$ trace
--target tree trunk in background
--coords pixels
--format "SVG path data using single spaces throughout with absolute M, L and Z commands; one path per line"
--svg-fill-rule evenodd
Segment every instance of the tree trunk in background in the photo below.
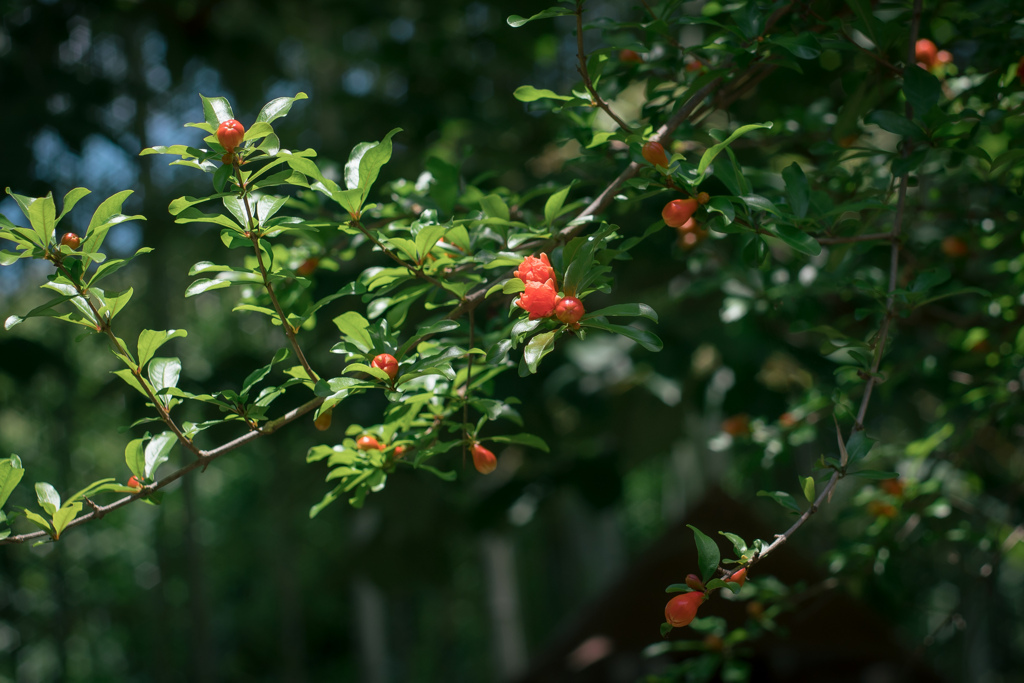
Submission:
M 380 589 L 369 580 L 361 576 L 356 576 L 353 581 L 353 592 L 355 603 L 355 621 L 354 630 L 358 635 L 358 641 L 361 675 L 359 679 L 365 683 L 386 683 L 389 679 L 387 647 L 385 601 Z
M 495 680 L 510 680 L 521 674 L 526 668 L 528 662 L 522 618 L 520 612 L 520 594 L 518 586 L 514 544 L 506 535 L 490 533 L 481 536 L 480 543 L 483 559 L 492 634 Z
M 191 674 L 190 680 L 199 683 L 212 683 L 217 669 L 214 660 L 210 643 L 209 619 L 204 556 L 197 529 L 199 514 L 196 509 L 195 477 L 182 477 L 182 491 L 185 507 L 184 545 L 187 564 L 187 574 L 190 616 L 191 620 L 189 654 Z

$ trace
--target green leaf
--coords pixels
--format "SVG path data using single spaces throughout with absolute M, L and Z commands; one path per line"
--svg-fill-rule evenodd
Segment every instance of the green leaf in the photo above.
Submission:
M 693 531 L 698 555 L 698 564 L 702 581 L 707 582 L 713 577 L 721 558 L 719 549 L 715 541 L 706 535 L 694 526 L 689 524 L 686 526 Z
M 570 101 L 574 97 L 560 95 L 549 89 L 539 89 L 529 85 L 524 85 L 519 87 L 514 91 L 513 96 L 518 100 L 524 102 L 532 102 L 543 99 L 551 99 L 563 101 Z
M 18 324 L 30 318 L 41 316 L 54 317 L 58 315 L 57 311 L 52 310 L 54 306 L 76 297 L 72 296 L 61 296 L 39 306 L 23 316 L 11 315 L 5 321 L 4 326 L 5 330 L 9 330 Z
M 949 269 L 939 267 L 922 270 L 910 286 L 908 291 L 916 293 L 921 292 L 926 292 L 936 286 L 942 284 L 950 279 L 951 275 Z
M 83 503 L 79 502 L 75 502 L 61 507 L 53 516 L 54 539 L 58 539 L 63 530 L 67 527 L 70 522 L 74 520 L 83 507 Z
M 321 501 L 311 507 L 309 513 L 309 518 L 312 519 L 318 515 L 325 508 L 339 498 L 343 490 L 343 484 L 339 484 L 329 492 L 325 494 Z
M 24 475 L 25 471 L 20 460 L 17 455 L 13 455 L 0 461 L 0 508 L 1 510 L 11 494 Z
M 53 531 L 49 521 L 37 513 L 27 509 L 22 509 L 22 513 L 26 518 L 48 534 L 53 535 Z
M 890 111 L 884 110 L 875 110 L 864 119 L 869 123 L 875 124 L 887 131 L 898 135 L 916 140 L 922 140 L 926 137 L 923 131 L 915 124 L 905 117 Z
M 813 503 L 815 498 L 815 481 L 812 475 L 807 477 L 799 478 L 801 483 L 801 488 L 807 501 Z
M 119 377 L 120 377 L 130 386 L 136 389 L 137 391 L 148 399 L 149 395 L 146 391 L 142 384 L 132 370 L 126 369 L 119 370 L 111 372 Z
M 510 15 L 507 19 L 508 26 L 515 28 L 536 20 L 562 16 L 568 16 L 574 13 L 572 9 L 563 7 L 553 6 L 529 17 L 525 18 L 519 15 Z
M 269 123 L 288 114 L 294 102 L 307 99 L 309 97 L 303 92 L 299 92 L 293 97 L 279 97 L 267 103 L 261 110 L 256 118 L 256 122 L 265 122 Z
M 177 358 L 153 358 L 148 368 L 148 375 L 150 383 L 157 394 L 162 390 L 168 388 L 176 387 L 180 376 L 181 366 L 181 361 Z M 169 406 L 170 397 L 162 396 L 159 399 L 164 402 L 165 407 Z
M 201 278 L 190 284 L 186 290 L 185 297 L 187 298 L 201 294 L 206 292 L 229 287 L 234 284 L 239 284 L 226 279 L 213 279 Z
M 639 303 L 632 304 L 621 304 L 615 305 L 587 313 L 583 316 L 582 320 L 587 320 L 593 317 L 643 317 L 658 323 L 658 317 L 654 309 L 645 304 Z
M 414 466 L 418 469 L 424 470 L 433 474 L 442 480 L 450 482 L 457 480 L 457 472 L 453 471 L 443 471 L 431 466 L 423 464 Z
M 802 512 L 799 506 L 790 494 L 782 491 L 771 492 L 762 490 L 757 493 L 758 496 L 762 496 L 769 497 L 782 506 L 796 513 Z
M 493 366 L 505 363 L 512 346 L 512 339 L 502 339 L 495 343 L 488 351 L 486 357 L 486 364 Z
M 420 230 L 415 239 L 415 248 L 417 256 L 417 263 L 422 264 L 439 239 L 445 235 L 446 229 L 443 225 L 428 225 Z
M 538 365 L 544 356 L 551 352 L 554 348 L 554 342 L 561 330 L 554 330 L 549 332 L 536 335 L 530 339 L 524 350 L 524 361 L 531 374 L 536 373 Z
M 707 582 L 705 586 L 707 590 L 722 589 L 726 589 L 735 594 L 739 592 L 741 588 L 737 582 L 727 582 L 721 579 L 715 578 Z
M 129 301 L 133 293 L 133 289 L 129 288 L 121 292 L 102 292 L 96 288 L 91 291 L 101 299 L 102 305 L 99 309 L 99 313 L 102 318 L 109 322 L 120 312 Z
M 392 137 L 403 130 L 399 128 L 394 128 L 378 143 L 373 144 L 370 148 L 366 150 L 359 161 L 358 168 L 359 181 L 358 186 L 363 192 L 363 197 L 366 197 L 370 188 L 376 180 L 380 169 L 390 160 L 392 152 Z
M 652 352 L 657 352 L 663 349 L 663 343 L 654 333 L 637 328 L 617 325 L 608 322 L 600 318 L 595 318 L 590 320 L 581 320 L 580 325 L 583 327 L 591 327 L 622 335 L 638 343 L 645 349 Z
M 808 60 L 817 58 L 821 53 L 821 46 L 814 34 L 810 32 L 803 32 L 797 35 L 772 37 L 771 43 L 782 47 L 799 59 Z
M 88 283 L 88 287 L 92 287 L 102 279 L 116 272 L 128 264 L 138 256 L 153 251 L 151 247 L 142 247 L 135 252 L 132 256 L 125 259 L 116 259 L 103 263 L 94 273 Z
M 525 282 L 518 278 L 511 278 L 501 283 L 500 287 L 502 294 L 513 294 L 520 293 L 525 291 Z
M 931 434 L 925 438 L 913 441 L 908 444 L 905 451 L 908 457 L 915 458 L 924 458 L 930 455 L 934 450 L 940 446 L 955 433 L 955 428 L 953 424 L 948 423 L 943 425 Z
M 782 174 L 786 187 L 786 192 L 790 208 L 798 218 L 805 218 L 808 209 L 810 192 L 808 181 L 801 167 L 795 162 L 783 170 Z
M 747 551 L 748 547 L 743 538 L 733 533 L 719 531 L 719 534 L 725 536 L 732 544 L 735 552 L 738 557 Z
M 508 207 L 502 198 L 494 193 L 480 198 L 480 206 L 486 215 L 490 217 L 506 221 L 510 220 L 510 212 Z
M 58 222 L 77 204 L 79 200 L 91 193 L 91 191 L 85 188 L 79 187 L 80 188 L 75 188 L 66 193 L 63 202 L 62 210 L 56 221 Z
M 61 498 L 53 486 L 48 483 L 42 482 L 35 484 L 35 490 L 39 505 L 52 517 L 61 506 Z
M 702 156 L 697 168 L 697 179 L 696 184 L 700 184 L 703 179 L 707 169 L 722 150 L 726 149 L 730 143 L 749 132 L 758 129 L 771 129 L 773 124 L 770 122 L 760 124 L 749 124 L 740 127 L 723 141 L 714 145 L 706 150 Z
M 181 329 L 156 331 L 147 329 L 140 332 L 137 345 L 139 366 L 144 367 L 154 355 L 157 349 L 171 339 L 181 337 L 187 337 L 187 330 Z
M 545 224 L 550 227 L 560 215 L 561 211 L 572 185 L 572 184 L 552 194 L 546 201 L 544 210 L 545 220 Z
M 904 79 L 903 88 L 904 93 L 914 112 L 915 118 L 921 119 L 937 104 L 941 93 L 941 84 L 935 76 L 915 64 L 906 66 L 903 75 Z
M 225 97 L 219 97 L 207 98 L 200 93 L 203 106 L 204 115 L 206 124 L 213 129 L 211 132 L 215 131 L 221 122 L 235 118 L 229 102 Z
M 548 446 L 544 440 L 537 436 L 527 433 L 519 433 L 521 434 L 487 437 L 481 440 L 485 442 L 506 443 L 512 443 L 524 445 L 540 450 L 546 453 L 550 451 Z
M 145 217 L 140 215 L 128 216 L 121 213 L 124 202 L 133 192 L 129 190 L 124 190 L 108 197 L 96 208 L 90 221 L 82 247 L 83 252 L 99 252 L 108 231 L 114 226 L 126 222 L 136 220 L 145 220 Z
M 145 480 L 149 480 L 153 478 L 158 467 L 169 459 L 169 453 L 177 441 L 177 437 L 171 431 L 166 431 L 153 437 L 145 446 L 144 457 L 145 462 L 144 469 Z
M 145 481 L 145 470 L 146 464 L 144 443 L 145 445 L 146 438 L 138 438 L 131 441 L 126 445 L 125 452 L 125 460 L 129 469 L 136 478 L 141 481 Z
M 358 312 L 350 311 L 340 315 L 333 319 L 334 324 L 338 327 L 343 337 L 349 342 L 356 346 L 362 353 L 367 353 L 373 349 L 373 343 L 368 332 L 369 322 Z
M 855 430 L 845 444 L 849 459 L 848 464 L 852 464 L 856 461 L 866 457 L 876 441 L 868 438 L 863 430 Z
M 814 238 L 795 227 L 785 224 L 774 225 L 766 226 L 766 231 L 773 236 L 779 239 L 795 250 L 802 253 L 815 256 L 821 253 L 821 246 Z

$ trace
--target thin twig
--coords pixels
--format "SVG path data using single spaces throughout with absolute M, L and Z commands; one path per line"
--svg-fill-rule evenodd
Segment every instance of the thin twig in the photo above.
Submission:
M 864 429 L 864 421 L 872 394 L 872 389 L 878 382 L 880 363 L 885 350 L 890 324 L 894 317 L 895 293 L 898 274 L 900 244 L 899 239 L 905 214 L 906 197 L 909 180 L 909 171 L 900 176 L 897 208 L 892 229 L 887 237 L 892 241 L 890 257 L 888 292 L 885 311 L 874 352 L 871 371 L 868 377 L 853 429 L 859 431 Z M 845 474 L 845 469 L 834 471 L 828 482 L 808 509 L 803 512 L 793 525 L 782 534 L 778 535 L 772 543 L 751 560 L 750 565 L 762 560 L 791 537 L 819 508 L 822 503 L 831 497 L 832 493 L 838 482 Z M 908 51 L 908 59 L 912 59 L 920 23 L 922 0 L 915 0 Z M 910 141 L 905 141 L 901 156 L 905 159 L 911 154 Z M 908 119 L 912 119 L 913 112 L 908 102 L 904 111 Z
M 127 358 L 131 358 L 131 354 L 125 349 L 120 340 L 113 331 L 109 319 L 103 319 L 88 293 L 87 288 L 81 286 L 71 275 L 60 260 L 54 258 L 54 262 L 60 272 L 72 285 L 91 310 L 98 326 L 96 330 L 105 333 L 113 346 L 119 354 Z M 141 373 L 143 368 L 139 367 L 133 372 L 139 385 L 153 404 L 160 418 L 176 436 L 179 441 L 189 450 L 198 455 L 199 451 L 192 441 L 187 438 L 170 415 L 169 411 L 159 399 Z
M 590 94 L 594 104 L 606 112 L 625 133 L 633 133 L 632 129 L 619 117 L 615 114 L 608 103 L 601 98 L 591 80 L 587 66 L 583 43 L 583 26 L 582 22 L 583 0 L 577 0 L 576 5 L 578 58 L 579 62 L 577 69 L 583 79 L 585 87 Z
M 318 397 L 286 413 L 281 417 L 267 423 L 261 428 L 246 434 L 209 451 L 200 451 L 197 458 L 164 478 L 142 487 L 140 491 L 104 506 L 97 506 L 90 502 L 93 511 L 70 522 L 61 535 L 69 529 L 102 517 L 110 512 L 169 485 L 195 469 L 206 466 L 214 460 L 258 438 L 271 434 L 281 427 L 316 409 L 323 403 L 324 398 Z M 18 544 L 50 536 L 46 531 L 38 531 L 0 539 L 0 545 Z
M 295 333 L 296 329 L 291 325 L 279 302 L 263 260 L 256 223 L 250 205 L 247 190 L 242 178 L 240 166 L 236 162 L 235 169 L 248 221 L 248 235 L 253 245 L 264 286 L 269 296 L 287 337 L 300 363 L 310 379 L 314 382 L 318 381 L 319 377 L 312 369 L 302 350 Z
M 415 268 L 403 260 L 381 242 L 363 225 L 359 219 L 353 219 L 354 224 L 360 231 L 366 237 L 386 255 L 399 265 L 405 268 L 413 275 L 441 289 L 445 289 L 444 285 L 435 278 L 427 274 L 420 268 Z

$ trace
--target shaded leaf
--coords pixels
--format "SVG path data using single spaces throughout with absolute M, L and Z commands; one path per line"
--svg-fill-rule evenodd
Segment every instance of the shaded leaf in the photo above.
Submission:
M 707 582 L 713 577 L 721 558 L 719 549 L 714 540 L 709 537 L 692 525 L 688 524 L 687 527 L 693 531 L 696 546 L 698 554 L 698 564 L 702 581 Z

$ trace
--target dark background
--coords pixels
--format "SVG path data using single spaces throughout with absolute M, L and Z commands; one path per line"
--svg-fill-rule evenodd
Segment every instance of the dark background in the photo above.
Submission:
M 669 231 L 660 232 L 616 268 L 616 288 L 656 308 L 665 351 L 651 355 L 620 337 L 597 335 L 561 346 L 534 377 L 504 376 L 500 392 L 521 396 L 524 423 L 553 447 L 550 454 L 509 448 L 496 475 L 483 479 L 451 455 L 460 480 L 450 485 L 426 475 L 396 476 L 359 511 L 338 503 L 310 522 L 306 511 L 325 492 L 322 470 L 303 461 L 320 434 L 291 428 L 230 455 L 171 489 L 159 509 L 138 504 L 43 547 L 8 546 L 0 551 L 0 681 L 219 681 L 223 680 L 476 681 L 509 679 L 574 648 L 601 599 L 624 599 L 636 608 L 614 626 L 632 635 L 629 647 L 658 642 L 666 582 L 679 581 L 693 568 L 671 552 L 643 586 L 622 584 L 627 569 L 644 553 L 691 548 L 689 532 L 675 525 L 686 511 L 701 510 L 708 534 L 755 517 L 749 534 L 767 538 L 788 526 L 789 518 L 756 490 L 789 489 L 820 453 L 835 453 L 828 398 L 832 369 L 811 340 L 788 334 L 789 320 L 766 307 L 724 326 L 720 314 L 734 294 L 722 281 L 702 282 Z M 310 95 L 274 126 L 288 148 L 317 148 L 321 159 L 343 162 L 352 146 L 403 127 L 381 181 L 417 177 L 429 156 L 444 158 L 480 184 L 520 190 L 575 181 L 594 193 L 622 167 L 611 159 L 566 167 L 577 145 L 556 117 L 529 111 L 510 95 L 522 83 L 564 91 L 575 83 L 573 22 L 564 19 L 509 28 L 507 14 L 531 15 L 548 3 L 418 2 L 29 2 L 6 0 L 0 7 L 0 126 L 4 139 L 0 184 L 29 197 L 85 185 L 94 191 L 71 216 L 81 231 L 97 201 L 124 188 L 136 190 L 125 209 L 148 220 L 116 228 L 108 243 L 117 254 L 155 247 L 122 276 L 136 291 L 122 337 L 132 340 L 139 329 L 189 328 L 189 337 L 173 345 L 184 366 L 182 385 L 193 390 L 236 386 L 280 346 L 279 329 L 231 312 L 228 297 L 182 298 L 189 266 L 223 248 L 214 230 L 174 224 L 165 209 L 179 195 L 204 193 L 208 179 L 138 153 L 143 147 L 201 140 L 182 123 L 202 120 L 200 95 L 229 97 L 237 119 L 251 121 L 266 100 L 303 91 Z M 992 567 L 993 544 L 956 545 L 973 530 L 999 541 L 1019 522 L 1020 446 L 1008 445 L 1003 431 L 978 436 L 1006 461 L 965 478 L 955 514 L 936 518 L 920 550 L 898 536 L 911 514 L 891 524 L 864 515 L 865 481 L 843 483 L 830 509 L 795 538 L 795 553 L 756 569 L 817 590 L 831 573 L 844 580 L 824 585 L 841 603 L 783 639 L 757 650 L 755 674 L 763 680 L 797 680 L 788 661 L 815 654 L 824 681 L 837 661 L 859 671 L 877 658 L 922 660 L 956 680 L 1010 681 L 1021 656 L 1021 562 Z M 121 427 L 144 415 L 144 407 L 108 372 L 115 366 L 101 339 L 85 338 L 55 322 L 34 320 L 0 336 L 0 456 L 18 452 L 30 470 L 17 496 L 29 497 L 31 481 L 50 481 L 63 493 L 105 476 L 128 479 Z M 843 97 L 836 78 L 811 64 L 800 81 L 781 75 L 736 107 L 766 119 L 806 117 L 807 145 L 814 144 L 814 102 Z M 869 416 L 869 430 L 902 445 L 929 432 L 947 376 L 922 380 L 912 401 L 881 385 Z M 772 426 L 793 405 L 810 406 L 811 417 L 778 453 L 721 432 L 722 418 L 746 412 Z M 818 641 L 800 640 L 844 616 L 842 609 L 857 609 L 865 629 L 891 633 L 896 651 L 881 654 L 846 634 L 841 656 Z M 0 315 L 23 312 L 39 301 L 44 265 L 21 263 L 0 270 Z M 347 423 L 375 423 L 385 403 L 369 396 L 336 409 L 332 434 L 339 440 Z M 639 232 L 658 219 L 657 198 L 614 215 Z M 635 658 L 590 680 L 630 680 L 664 665 Z M 333 328 L 323 325 L 305 342 L 326 366 Z M 1010 491 L 981 495 L 1003 469 L 1018 472 Z M 593 15 L 624 19 L 636 8 L 595 2 Z M 910 368 L 921 347 L 911 333 L 897 356 Z M 850 314 L 850 304 L 834 299 L 814 305 Z M 744 624 L 743 611 L 730 605 L 729 626 Z M 1005 506 L 991 515 L 977 510 L 985 501 Z M 15 203 L 5 198 L 0 211 L 15 220 Z M 801 263 L 780 264 L 796 280 Z M 209 431 L 210 444 L 233 433 Z

